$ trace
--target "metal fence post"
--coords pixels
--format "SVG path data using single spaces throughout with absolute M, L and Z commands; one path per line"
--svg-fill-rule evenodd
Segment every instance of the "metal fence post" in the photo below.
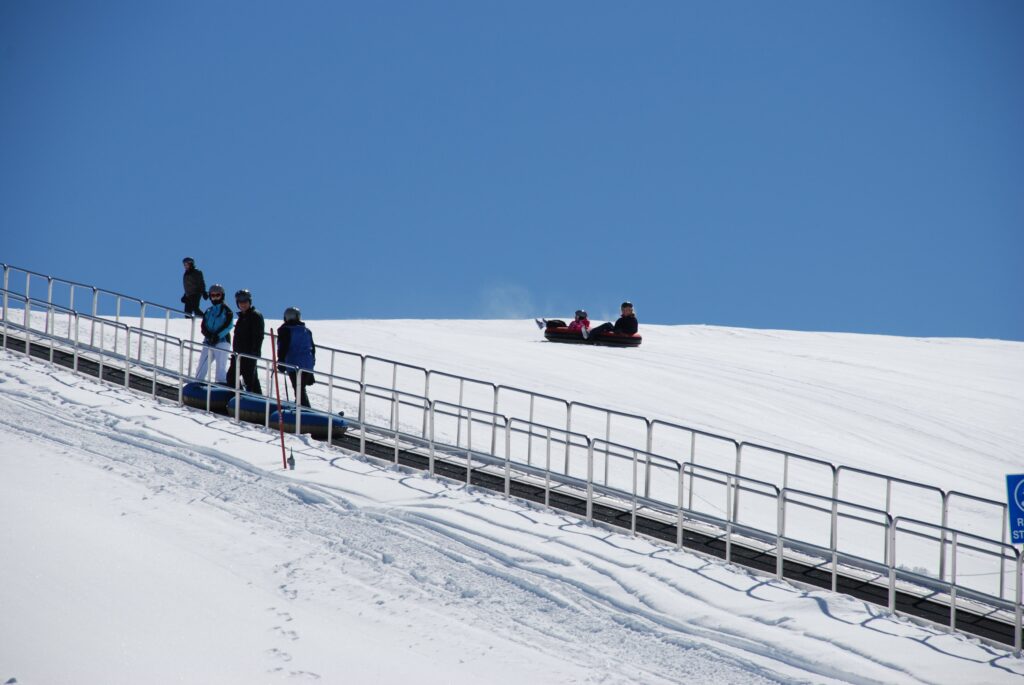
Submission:
M 777 506 L 777 529 L 776 552 L 776 577 L 781 580 L 784 574 L 784 545 L 785 523 L 785 508 L 787 489 L 784 488 L 780 493 Z
M 837 557 L 838 535 L 838 503 L 834 498 L 831 516 L 831 542 L 830 546 L 832 566 L 831 591 L 836 593 L 837 587 L 837 565 L 838 561 Z
M 546 455 L 545 478 L 545 506 L 550 506 L 551 478 L 551 427 L 546 427 Z M 567 434 L 566 438 L 567 446 L 572 438 Z M 531 424 L 530 434 L 532 443 L 533 428 Z
M 942 513 L 941 524 L 943 527 L 941 534 L 939 568 L 939 577 L 940 581 L 945 581 L 947 534 L 945 528 L 948 524 L 948 505 L 949 493 L 944 491 L 942 499 Z
M 633 468 L 632 499 L 631 524 L 631 534 L 635 536 L 636 532 L 638 501 L 638 455 L 637 451 L 634 447 L 632 450 L 633 455 L 632 464 Z M 607 486 L 607 478 L 606 483 Z
M 459 397 L 458 406 L 461 407 L 464 405 L 463 399 L 464 393 L 464 379 L 459 379 Z M 461 443 L 461 408 L 458 414 L 459 418 L 458 419 L 457 424 L 456 447 Z
M 1005 555 L 1000 558 L 1000 582 L 999 597 L 1003 598 L 1005 590 L 1005 564 L 1006 560 Z M 1003 509 L 1002 526 L 1001 525 L 1002 534 L 1001 543 L 1006 544 L 1007 542 L 1006 538 L 1009 525 L 1008 527 L 1009 508 L 1007 507 Z
M 737 477 L 741 475 L 741 464 L 743 443 L 734 441 L 735 449 L 735 460 L 734 473 Z M 734 491 L 733 514 L 738 521 L 739 514 L 740 488 L 736 487 Z
M 695 461 L 695 448 L 696 432 L 690 431 L 691 438 L 690 447 L 689 461 L 691 468 L 689 483 L 688 502 L 689 508 L 693 508 L 694 473 Z
M 467 460 L 466 471 L 466 484 L 471 486 L 472 462 L 472 409 L 467 408 L 467 441 L 466 456 Z M 460 409 L 460 416 L 461 414 L 461 407 Z
M 1022 633 L 1024 633 L 1024 626 L 1022 626 L 1022 604 L 1024 604 L 1024 550 L 1015 550 L 1017 555 L 1016 566 L 1016 596 L 1015 619 L 1015 651 L 1018 658 L 1021 656 L 1022 646 Z
M 725 559 L 726 563 L 731 563 L 731 543 L 733 519 L 732 498 L 732 494 L 730 491 L 733 482 L 734 476 L 726 475 L 726 548 Z
M 428 470 L 429 474 L 433 476 L 435 472 L 435 401 L 427 398 L 428 411 L 429 415 L 429 447 Z
M 510 475 L 511 451 L 511 419 L 505 416 L 505 487 L 504 494 L 507 499 L 510 495 L 510 484 L 511 480 Z
M 430 391 L 429 387 L 430 375 L 429 371 L 424 374 L 424 392 L 423 397 L 428 400 L 430 399 Z M 422 428 L 423 435 L 426 435 L 428 430 L 428 417 L 427 413 L 424 413 L 423 420 L 423 430 Z
M 334 413 L 333 400 L 334 378 L 335 372 L 335 354 L 332 349 L 330 363 L 330 374 L 328 380 L 328 415 L 327 434 L 328 444 L 333 444 L 333 429 L 334 421 L 333 417 Z
M 493 392 L 492 424 L 491 448 L 490 446 L 491 454 L 494 454 L 496 446 L 496 441 L 497 419 L 499 404 L 499 386 L 492 384 Z
M 25 299 L 24 319 L 26 328 L 30 328 L 31 295 L 30 293 L 31 281 L 31 275 L 26 272 L 25 291 L 24 295 Z
M 53 332 L 52 326 L 53 314 L 53 278 L 48 276 L 47 279 L 47 305 L 48 303 L 44 329 L 47 334 L 52 336 Z M 52 349 L 51 351 L 51 364 L 52 362 Z
M 3 266 L 3 318 L 6 324 L 8 317 L 8 312 L 9 306 L 8 302 L 9 282 L 9 266 L 5 263 Z M 6 345 L 6 336 L 5 338 L 5 347 Z
M 888 608 L 889 612 L 894 613 L 896 601 L 896 566 L 897 562 L 896 539 L 896 530 L 899 520 L 898 517 L 893 520 L 893 524 L 890 529 L 889 534 L 890 541 L 889 548 L 891 556 L 889 566 L 889 585 Z
M 957 581 L 956 577 L 957 555 L 957 533 L 955 529 L 951 532 L 952 554 L 951 564 L 950 601 L 950 630 L 955 631 L 957 594 Z
M 677 541 L 676 539 L 677 548 L 682 549 L 684 537 L 683 533 L 684 517 L 684 511 L 683 507 L 684 501 L 684 465 L 677 463 L 678 479 L 677 504 Z
M 78 335 L 79 325 L 78 318 L 79 316 L 77 312 L 73 312 L 72 316 L 74 320 L 75 332 L 74 336 L 72 337 L 73 343 L 73 364 L 72 368 L 73 372 L 78 373 L 79 371 L 79 344 Z
M 650 498 L 651 467 L 651 455 L 653 451 L 653 424 L 650 419 L 646 419 L 646 445 L 645 449 L 646 455 L 645 482 L 644 496 Z
M 606 424 L 605 447 L 604 452 L 605 456 L 604 461 L 604 477 L 603 481 L 605 486 L 608 486 L 609 480 L 610 452 L 610 440 L 611 418 L 611 413 L 606 411 Z
M 593 441 L 587 438 L 588 454 L 587 477 L 587 497 L 586 518 L 588 523 L 593 523 L 593 496 L 594 492 L 593 483 L 593 456 L 594 450 Z
M 399 447 L 400 433 L 400 408 L 401 402 L 400 398 L 396 392 L 393 396 L 393 405 L 394 409 L 393 413 L 394 417 L 394 445 L 393 460 L 396 465 L 399 463 L 399 455 L 400 451 Z
M 144 332 L 145 329 L 145 313 L 146 305 L 145 301 L 141 301 L 140 306 L 140 314 L 139 329 Z M 140 334 L 139 341 L 139 347 L 138 358 L 140 362 L 142 358 L 142 337 Z
M 834 522 L 838 514 L 838 508 L 839 472 L 833 465 L 832 511 L 832 520 Z M 830 536 L 830 549 L 836 549 L 836 537 L 837 533 L 836 526 L 833 524 Z
M 131 329 L 126 327 L 126 345 L 124 358 L 125 362 L 124 373 L 124 385 L 127 390 L 130 386 L 130 351 Z M 120 329 L 115 328 L 115 331 Z M 115 355 L 116 353 L 116 346 L 115 348 Z
M 360 384 L 359 407 L 358 413 L 360 428 L 360 435 L 359 446 L 360 454 L 366 455 L 366 385 L 361 380 Z M 433 442 L 431 445 L 431 467 L 433 467 Z M 433 437 L 433 425 L 431 425 L 432 439 Z M 431 421 L 434 421 L 432 416 Z

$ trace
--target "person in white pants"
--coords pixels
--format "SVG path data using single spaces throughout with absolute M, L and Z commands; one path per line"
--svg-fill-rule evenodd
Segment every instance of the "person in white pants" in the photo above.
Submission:
M 201 328 L 204 338 L 204 344 L 199 358 L 196 377 L 202 381 L 206 381 L 211 358 L 215 365 L 215 383 L 226 384 L 227 368 L 230 351 L 230 333 L 233 323 L 233 313 L 224 302 L 225 291 L 221 285 L 215 284 L 208 289 L 211 306 L 204 312 Z

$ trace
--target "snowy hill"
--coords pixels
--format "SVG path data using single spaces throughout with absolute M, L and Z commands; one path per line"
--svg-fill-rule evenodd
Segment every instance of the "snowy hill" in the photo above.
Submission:
M 1024 663 L 1001 650 L 885 615 L 876 607 L 826 592 L 809 592 L 692 554 L 588 526 L 568 517 L 362 461 L 294 438 L 299 470 L 281 473 L 279 445 L 267 432 L 111 388 L 4 352 L 0 355 L 0 507 L 6 583 L 0 591 L 0 676 L 20 682 L 274 682 L 296 678 L 338 682 L 681 682 L 1020 682 Z M 689 327 L 644 327 L 644 347 L 632 351 L 543 344 L 532 322 L 358 322 L 310 322 L 318 342 L 701 427 L 996 498 L 1003 474 L 1021 465 L 1024 345 L 994 341 L 924 340 Z

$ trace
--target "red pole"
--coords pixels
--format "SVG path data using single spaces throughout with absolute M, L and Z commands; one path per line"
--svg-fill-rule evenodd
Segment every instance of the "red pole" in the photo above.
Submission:
M 271 327 L 270 331 L 272 355 L 275 391 L 277 403 L 279 420 L 279 429 L 282 453 L 282 463 L 283 469 L 287 470 L 287 463 L 284 440 L 282 406 L 280 399 L 280 391 L 277 367 L 275 338 L 273 329 Z

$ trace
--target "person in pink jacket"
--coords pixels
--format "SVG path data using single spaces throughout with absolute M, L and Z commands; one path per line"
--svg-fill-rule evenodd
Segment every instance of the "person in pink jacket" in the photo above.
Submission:
M 587 312 L 581 309 L 575 312 L 575 318 L 573 322 L 569 323 L 568 328 L 571 331 L 580 332 L 584 338 L 588 337 L 590 327 L 590 323 Z

